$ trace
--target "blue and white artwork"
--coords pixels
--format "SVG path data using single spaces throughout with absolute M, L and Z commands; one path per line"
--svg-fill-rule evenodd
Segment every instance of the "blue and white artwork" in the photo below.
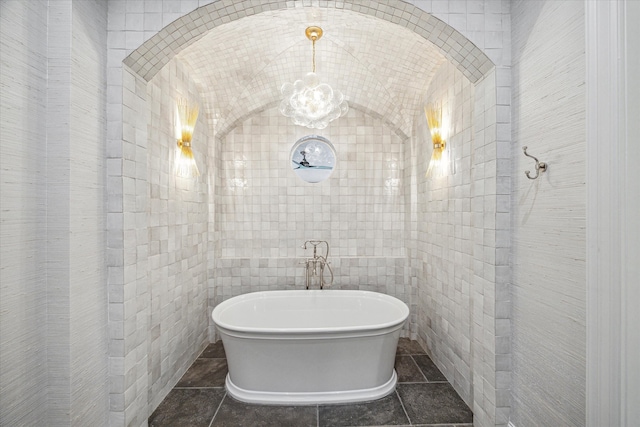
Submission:
M 315 135 L 311 135 L 302 138 L 295 143 L 291 152 L 291 156 L 292 168 L 300 178 L 309 183 L 317 183 L 323 181 L 329 177 L 335 168 L 336 162 L 336 155 L 332 144 L 325 138 Z

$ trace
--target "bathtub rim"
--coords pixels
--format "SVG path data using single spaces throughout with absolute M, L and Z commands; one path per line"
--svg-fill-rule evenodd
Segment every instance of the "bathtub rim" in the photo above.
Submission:
M 221 333 L 240 338 L 275 339 L 318 339 L 324 336 L 347 338 L 352 337 L 380 335 L 387 334 L 403 327 L 410 314 L 409 306 L 398 298 L 378 292 L 362 290 L 345 290 L 332 289 L 328 290 L 277 290 L 252 292 L 232 297 L 216 305 L 212 311 L 211 316 L 216 327 Z M 333 297 L 339 297 L 338 293 L 344 293 L 353 296 L 362 296 L 366 298 L 382 300 L 391 304 L 402 311 L 400 318 L 387 322 L 356 326 L 303 327 L 290 328 L 241 326 L 231 325 L 220 320 L 220 316 L 224 310 L 230 309 L 234 306 L 252 299 L 274 298 L 288 294 L 306 294 L 312 296 L 316 295 L 329 294 Z

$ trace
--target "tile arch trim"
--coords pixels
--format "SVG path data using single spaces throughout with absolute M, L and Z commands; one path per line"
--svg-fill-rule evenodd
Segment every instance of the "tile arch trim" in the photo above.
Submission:
M 181 51 L 197 41 L 213 28 L 244 17 L 258 14 L 264 11 L 310 7 L 308 2 L 301 0 L 275 2 L 259 5 L 251 0 L 242 0 L 233 3 L 218 1 L 202 6 L 170 23 L 127 56 L 122 62 L 148 82 L 172 59 Z M 375 17 L 405 27 L 431 42 L 475 85 L 495 65 L 484 52 L 458 31 L 443 21 L 411 4 L 401 0 L 388 4 L 380 0 L 373 0 L 363 3 L 357 0 L 345 0 L 341 2 L 320 2 L 319 8 L 334 8 Z

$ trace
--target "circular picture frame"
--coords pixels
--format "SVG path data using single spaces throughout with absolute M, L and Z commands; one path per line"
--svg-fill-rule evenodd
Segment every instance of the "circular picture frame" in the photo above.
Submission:
M 334 146 L 329 140 L 321 136 L 315 135 L 308 135 L 295 142 L 291 150 L 290 159 L 292 168 L 299 178 L 309 183 L 319 183 L 329 178 L 336 166 L 337 158 Z

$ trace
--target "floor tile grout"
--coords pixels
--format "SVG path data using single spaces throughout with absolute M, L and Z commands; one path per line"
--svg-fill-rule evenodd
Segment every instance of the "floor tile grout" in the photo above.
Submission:
M 446 384 L 451 384 L 447 381 L 431 381 L 428 380 L 424 381 L 414 381 L 398 382 L 398 384 L 441 384 L 445 383 Z
M 407 412 L 403 401 L 401 397 L 396 388 L 394 391 L 399 401 L 404 413 L 407 418 L 407 420 L 409 423 L 409 425 L 412 425 L 412 423 L 408 413 Z
M 220 402 L 209 424 L 209 427 L 212 427 L 214 421 L 223 403 L 227 396 L 227 395 L 226 391 Z
M 421 374 L 423 376 L 424 380 L 428 382 L 428 380 L 426 376 L 415 360 L 413 356 L 414 355 L 410 356 L 410 357 L 415 367 L 419 369 L 418 370 Z
M 222 386 L 208 386 L 210 387 L 204 386 L 195 386 L 191 387 L 181 386 L 177 386 L 172 388 L 175 389 L 179 390 L 186 389 L 223 389 L 226 387 Z

